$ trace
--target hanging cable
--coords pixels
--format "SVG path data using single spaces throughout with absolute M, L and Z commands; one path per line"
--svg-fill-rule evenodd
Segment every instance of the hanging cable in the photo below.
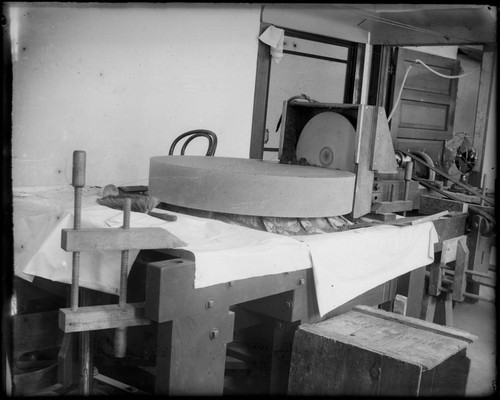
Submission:
M 415 59 L 414 63 L 419 63 L 431 72 L 441 77 L 449 79 L 456 79 L 464 77 L 469 75 L 480 69 L 480 66 L 464 74 L 456 75 L 446 75 L 438 72 L 433 69 L 427 65 L 419 59 Z M 414 65 L 409 65 L 406 72 L 398 94 L 397 99 L 390 114 L 388 118 L 388 122 L 390 122 L 399 103 L 401 99 L 403 89 L 407 79 L 409 72 Z
M 296 101 L 294 100 L 300 99 L 304 99 L 311 103 L 315 103 L 319 102 L 315 100 L 310 98 L 308 95 L 304 94 L 300 94 L 300 95 L 293 96 L 288 99 L 287 102 Z M 278 121 L 276 128 L 276 132 L 278 132 L 281 124 L 282 122 L 282 117 L 283 115 L 281 114 Z
M 398 94 L 397 99 L 390 114 L 388 118 L 388 122 L 390 122 L 396 109 L 399 104 L 402 94 L 403 89 L 408 75 L 412 67 L 412 65 L 411 65 L 408 67 L 402 82 L 401 87 Z
M 480 67 L 475 68 L 475 69 L 463 74 L 459 75 L 448 75 L 442 74 L 436 71 L 427 65 L 422 61 L 420 59 L 416 59 L 414 63 L 419 63 L 433 73 L 441 77 L 449 79 L 455 79 L 467 76 L 480 69 Z

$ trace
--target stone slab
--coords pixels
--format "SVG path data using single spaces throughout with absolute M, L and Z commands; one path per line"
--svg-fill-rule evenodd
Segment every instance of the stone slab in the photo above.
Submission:
M 260 160 L 224 157 L 184 156 L 157 156 L 150 159 L 149 188 L 149 195 L 157 197 L 164 203 L 203 210 L 245 215 L 277 217 L 295 217 L 299 218 L 336 216 L 351 213 L 354 193 L 355 174 L 350 172 L 317 167 L 282 164 Z

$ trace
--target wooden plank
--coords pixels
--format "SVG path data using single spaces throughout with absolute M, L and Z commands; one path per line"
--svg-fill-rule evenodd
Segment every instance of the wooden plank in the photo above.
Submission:
M 147 264 L 145 303 L 146 309 L 146 317 L 158 322 L 164 322 L 175 319 L 180 316 L 202 314 L 210 310 L 224 309 L 232 305 L 273 295 L 293 290 L 302 291 L 309 291 L 313 286 L 313 279 L 307 279 L 304 285 L 300 282 L 307 277 L 307 269 L 271 275 L 232 281 L 230 286 L 223 283 L 202 288 L 195 289 L 193 284 L 195 272 L 195 262 L 187 259 L 172 259 Z M 292 310 L 290 315 L 302 318 Z M 298 305 L 292 304 L 293 309 Z M 298 304 L 299 308 L 305 306 Z
M 438 213 L 430 215 L 426 217 L 418 218 L 416 219 L 411 221 L 411 225 L 414 225 L 430 221 L 433 221 L 439 219 L 444 216 L 446 216 L 450 213 L 447 211 L 443 211 Z
M 254 159 L 262 159 L 263 153 L 265 127 L 269 87 L 269 81 L 271 65 L 271 59 L 269 46 L 258 40 L 257 66 L 256 75 L 254 100 L 250 144 L 250 149 L 249 158 Z M 263 33 L 271 24 L 261 23 L 259 35 Z M 284 115 L 282 120 L 285 121 Z
M 13 357 L 16 358 L 22 354 L 28 352 L 41 350 L 45 350 L 61 346 L 63 336 L 58 327 L 58 310 L 51 311 L 29 314 L 20 314 L 12 316 L 12 324 L 14 333 L 12 347 L 13 353 Z
M 464 236 L 458 241 L 456 253 L 456 258 L 453 282 L 452 289 L 452 297 L 454 301 L 462 302 L 464 299 L 464 294 L 466 290 L 466 286 L 467 280 L 465 274 L 465 272 L 468 266 L 469 252 L 466 243 L 468 237 Z
M 62 229 L 61 244 L 61 248 L 68 252 L 87 251 L 120 250 L 149 249 L 153 249 L 172 248 L 185 246 L 187 244 L 163 228 L 156 227 L 149 228 L 132 228 L 128 229 L 114 228 L 83 228 L 78 230 L 68 229 Z
M 452 295 L 451 293 L 447 293 L 444 305 L 445 307 L 445 325 L 451 327 L 453 326 L 453 310 Z
M 396 219 L 396 214 L 395 214 L 391 212 L 383 212 L 379 213 L 370 213 L 364 216 L 367 218 L 386 222 L 389 221 L 395 221 Z
M 370 307 L 362 306 L 357 306 L 352 310 L 369 315 L 377 316 L 384 319 L 401 323 L 406 325 L 453 338 L 463 340 L 470 343 L 477 340 L 477 336 L 471 334 L 465 331 L 454 328 L 437 325 L 415 318 L 409 317 L 387 312 Z
M 372 212 L 377 214 L 393 212 L 397 212 L 408 211 L 412 210 L 413 206 L 413 201 L 409 200 L 398 200 L 394 201 L 390 201 L 376 202 L 372 205 L 371 210 Z
M 65 386 L 69 386 L 79 381 L 79 372 L 77 363 L 78 345 L 78 336 L 75 334 L 66 333 L 64 335 L 61 347 L 58 353 L 58 382 Z
M 429 278 L 428 291 L 427 291 L 430 296 L 437 296 L 441 293 L 442 281 L 442 276 L 443 272 L 441 266 L 441 264 L 437 263 L 433 263 L 430 267 L 430 273 Z
M 354 196 L 354 200 L 351 214 L 352 218 L 357 218 L 364 215 L 369 212 L 371 207 L 373 186 L 374 176 L 374 172 L 370 170 L 370 162 L 373 143 L 373 136 L 376 128 L 377 116 L 375 107 L 363 106 L 359 106 L 357 117 L 357 123 L 355 147 L 355 168 L 356 178 Z
M 348 361 L 345 366 L 345 370 L 343 384 L 340 393 L 332 393 L 335 394 L 354 396 L 363 396 L 376 394 L 378 392 L 380 372 L 383 356 L 375 352 L 355 346 L 349 346 L 345 357 Z M 351 360 L 355 362 L 348 362 Z
M 383 357 L 379 380 L 380 384 L 376 396 L 388 396 L 392 397 L 396 396 L 407 397 L 419 396 L 420 384 L 420 378 L 422 374 L 422 368 L 421 366 L 409 363 L 390 357 Z
M 287 387 L 289 379 L 289 374 L 294 335 L 299 325 L 300 321 L 292 322 L 287 322 L 271 319 L 271 334 L 266 336 L 270 340 L 269 347 L 271 351 L 269 370 L 269 395 L 285 395 L 287 391 Z
M 459 212 L 464 213 L 468 212 L 468 204 L 463 202 L 442 198 L 435 197 L 426 195 L 421 195 L 420 198 L 419 213 L 424 214 L 432 214 L 446 210 L 449 211 L 455 211 Z
M 437 303 L 437 300 L 435 296 L 431 295 L 427 296 L 427 305 L 425 313 L 424 320 L 433 323 L 434 321 L 435 312 Z
M 432 397 L 465 397 L 467 381 L 470 365 L 470 361 L 466 356 L 466 349 L 463 349 L 445 361 L 435 368 L 431 370 L 423 372 L 420 387 L 421 389 L 419 395 L 422 397 L 434 396 Z
M 210 395 L 219 396 L 223 394 L 224 372 L 226 353 L 226 343 L 233 341 L 234 313 L 226 309 L 183 318 L 158 324 L 158 341 L 156 361 L 156 373 L 155 394 L 166 395 Z M 215 337 L 212 333 L 216 329 L 218 333 Z
M 60 329 L 67 333 L 72 332 L 77 332 L 133 326 L 148 325 L 152 322 L 144 316 L 144 303 L 129 303 L 122 306 L 116 304 L 81 307 L 74 311 L 69 308 L 60 309 L 59 318 L 59 325 Z
M 466 246 L 467 235 L 462 235 L 457 237 L 445 240 L 442 241 L 441 263 L 446 264 L 450 262 L 455 261 L 457 257 L 457 249 L 459 241 L 463 245 L 461 246 Z
M 485 147 L 487 143 L 486 136 L 488 129 L 488 121 L 490 117 L 489 113 L 491 108 L 491 102 L 493 98 L 491 95 L 493 88 L 493 83 L 496 79 L 495 67 L 497 55 L 496 51 L 496 46 L 491 48 L 488 46 L 482 54 L 481 71 L 479 87 L 477 110 L 474 129 L 474 142 L 477 153 L 477 158 L 479 161 L 474 167 L 474 171 L 484 171 L 484 155 L 486 151 Z
M 324 395 L 332 393 L 342 393 L 344 385 L 344 380 L 347 373 L 347 366 L 349 363 L 348 354 L 350 346 L 340 341 L 324 340 L 326 343 L 326 348 L 323 356 L 325 359 L 325 368 L 318 375 L 323 376 L 323 383 L 322 381 L 323 389 L 321 395 Z M 307 342 L 305 345 L 308 346 Z
M 405 315 L 416 318 L 421 318 L 422 312 L 422 305 L 425 292 L 425 273 L 426 267 L 421 267 L 410 272 L 409 275 L 408 291 L 407 296 L 407 307 Z

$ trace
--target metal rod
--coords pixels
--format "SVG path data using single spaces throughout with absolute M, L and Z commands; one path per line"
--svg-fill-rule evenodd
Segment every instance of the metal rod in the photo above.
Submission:
M 413 163 L 414 162 L 410 161 L 406 164 L 405 170 L 405 174 L 404 178 L 405 182 L 404 193 L 404 200 L 407 201 L 409 197 L 410 185 L 412 179 L 413 171 Z M 404 211 L 402 216 L 406 216 L 406 211 Z
M 73 229 L 77 230 L 81 229 L 82 193 L 85 185 L 86 161 L 86 152 L 78 150 L 73 152 L 72 184 L 75 192 L 74 207 L 74 225 Z M 86 396 L 90 394 L 92 382 L 92 378 L 90 375 L 91 361 L 90 350 L 90 332 L 79 332 L 80 366 L 80 375 L 79 390 L 81 395 Z M 72 259 L 72 274 L 71 297 L 71 310 L 76 311 L 79 306 L 79 286 L 80 252 L 73 252 Z
M 129 250 L 122 250 L 121 266 L 120 285 L 119 301 L 119 305 L 122 306 L 126 304 L 127 294 L 127 286 L 128 266 Z M 130 229 L 131 199 L 127 197 L 124 202 L 123 229 Z
M 495 301 L 494 299 L 490 299 L 483 296 L 478 295 L 467 292 L 464 292 L 463 295 L 465 297 L 471 298 L 484 301 L 490 302 L 494 303 Z M 452 289 L 443 287 L 438 288 L 443 292 L 448 293 L 452 293 L 453 291 Z
M 495 301 L 494 299 L 490 299 L 483 296 L 472 294 L 473 293 L 464 292 L 463 295 L 464 297 L 468 297 L 471 298 L 488 302 L 494 303 Z
M 81 228 L 82 189 L 85 185 L 86 154 L 85 151 L 75 150 L 73 154 L 72 184 L 74 188 L 75 197 L 74 202 L 74 225 L 73 229 L 78 230 Z M 79 278 L 80 256 L 80 252 L 73 252 L 72 259 L 72 275 L 71 298 L 71 310 L 75 312 L 78 308 L 79 297 Z
M 122 307 L 126 305 L 127 297 L 127 282 L 128 270 L 129 250 L 123 250 L 121 254 L 121 272 L 120 277 L 119 300 L 119 306 Z M 120 358 L 125 357 L 126 351 L 127 333 L 125 328 L 121 327 L 115 329 L 114 352 L 115 357 Z M 131 199 L 127 197 L 124 202 L 123 229 L 129 229 L 130 227 Z
M 483 273 L 472 270 L 465 270 L 464 272 L 467 274 L 486 278 L 493 279 L 493 278 L 490 274 L 486 273 Z M 454 271 L 455 272 L 453 268 L 448 266 L 441 266 L 441 268 L 445 269 L 448 274 L 454 275 Z

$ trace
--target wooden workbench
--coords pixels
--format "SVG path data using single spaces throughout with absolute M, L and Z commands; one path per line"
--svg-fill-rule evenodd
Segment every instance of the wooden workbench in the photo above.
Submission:
M 425 287 L 425 267 L 408 274 L 408 281 L 394 279 L 361 295 L 321 318 L 317 309 L 314 283 L 311 269 L 258 277 L 223 283 L 195 290 L 193 283 L 196 263 L 180 250 L 155 252 L 156 261 L 146 263 L 145 294 L 145 316 L 156 323 L 157 335 L 155 392 L 168 395 L 208 394 L 219 395 L 223 393 L 227 344 L 233 341 L 233 332 L 238 329 L 238 312 L 244 315 L 246 310 L 262 316 L 267 322 L 267 341 L 269 356 L 269 368 L 268 387 L 269 393 L 285 393 L 288 377 L 291 345 L 296 327 L 303 322 L 314 323 L 348 311 L 357 304 L 375 306 L 392 301 L 398 291 L 408 296 L 408 315 L 420 317 Z M 434 221 L 440 241 L 463 234 L 465 227 L 466 214 L 458 214 L 451 218 Z M 438 243 L 435 251 L 440 251 Z
M 195 289 L 194 285 L 195 263 L 191 253 L 180 250 L 152 250 L 141 252 L 128 278 L 129 292 L 128 302 L 144 302 L 144 315 L 152 321 L 150 325 L 132 328 L 128 347 L 133 354 L 134 344 L 144 346 L 147 336 L 152 334 L 154 359 L 152 364 L 154 393 L 174 395 L 206 394 L 223 395 L 227 348 L 234 338 L 234 334 L 243 326 L 253 326 L 248 316 L 257 317 L 263 323 L 255 324 L 255 334 L 264 338 L 267 357 L 267 372 L 266 393 L 284 393 L 287 385 L 293 335 L 298 325 L 305 322 L 313 323 L 350 310 L 355 305 L 361 304 L 374 306 L 392 301 L 398 292 L 408 296 L 408 316 L 418 312 L 424 291 L 425 267 L 408 274 L 410 283 L 405 286 L 404 280 L 395 279 L 378 286 L 320 318 L 317 308 L 315 288 L 311 269 L 275 274 L 232 281 Z M 441 241 L 464 233 L 466 213 L 434 222 Z M 102 332 L 95 331 L 97 339 Z

